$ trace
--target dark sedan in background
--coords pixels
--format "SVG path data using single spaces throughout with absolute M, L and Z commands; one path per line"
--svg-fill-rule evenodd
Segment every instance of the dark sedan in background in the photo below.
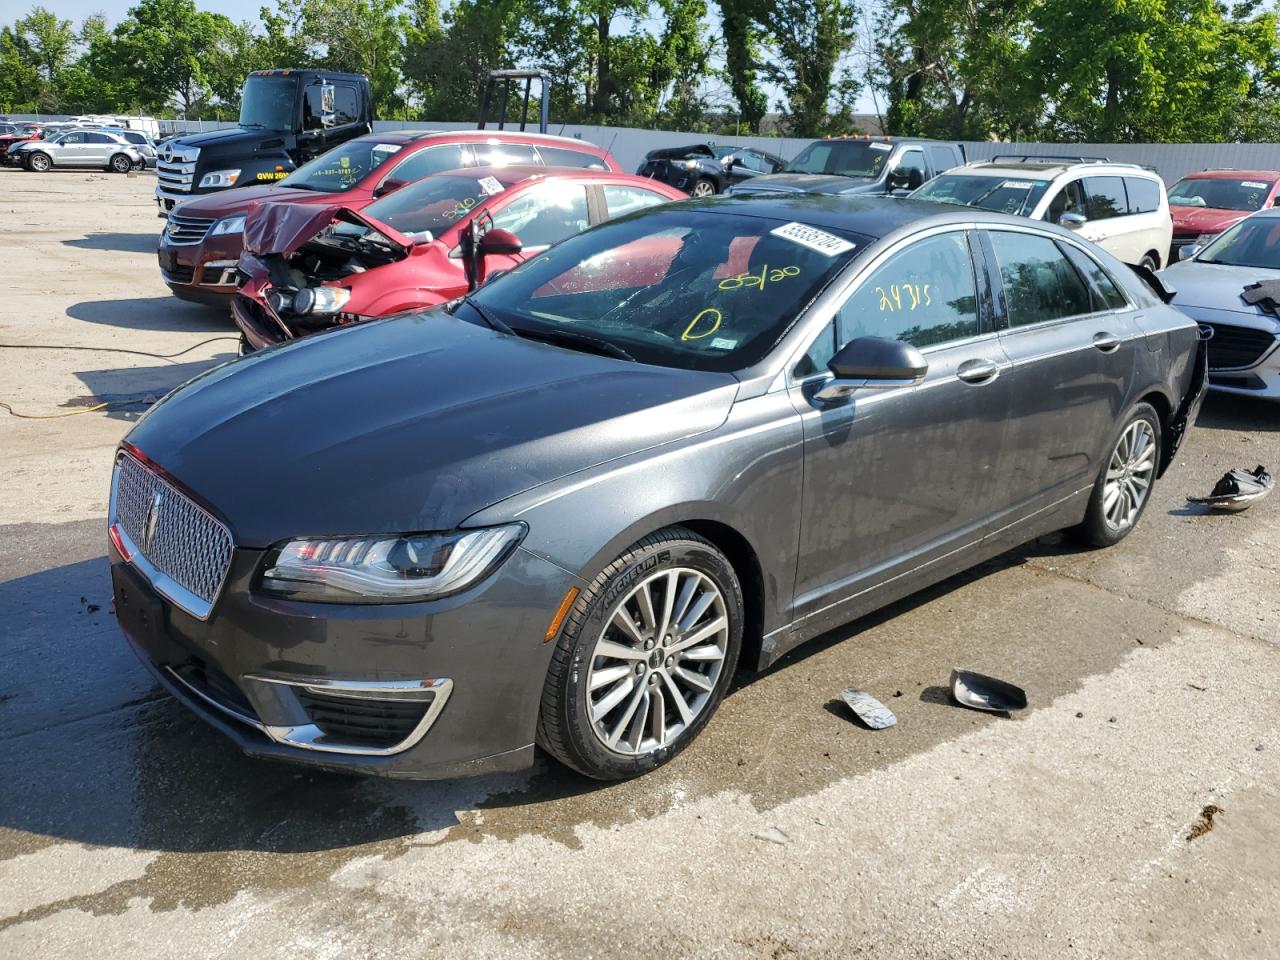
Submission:
M 1114 544 L 1134 529 L 1203 396 L 1203 350 L 1195 323 L 1164 304 L 1117 260 L 1056 226 L 885 198 L 792 197 L 716 199 L 651 207 L 575 235 L 454 303 L 270 349 L 206 372 L 153 407 L 124 440 L 112 480 L 109 529 L 116 615 L 141 658 L 170 691 L 250 753 L 390 776 L 435 777 L 527 766 L 536 744 L 589 777 L 633 777 L 665 762 L 695 739 L 725 694 L 737 666 L 766 667 L 799 643 L 1034 537 L 1069 526 L 1094 545 Z
M 964 164 L 965 152 L 962 144 L 917 138 L 853 136 L 842 136 L 815 141 L 807 146 L 778 173 L 757 177 L 732 187 L 729 192 L 754 192 L 811 193 L 845 195 L 882 194 L 914 190 L 942 172 Z
M 722 193 L 730 186 L 760 175 L 771 174 L 783 169 L 786 163 L 780 157 L 755 149 L 725 145 L 695 144 L 681 147 L 660 149 L 649 152 L 637 171 L 637 175 L 660 180 L 695 197 L 700 198 Z

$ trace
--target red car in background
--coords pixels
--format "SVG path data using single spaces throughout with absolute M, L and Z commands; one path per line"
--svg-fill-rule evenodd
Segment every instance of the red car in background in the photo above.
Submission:
M 339 326 L 435 305 L 460 297 L 496 272 L 509 269 L 587 227 L 631 211 L 666 202 L 687 199 L 681 191 L 655 180 L 615 173 L 522 166 L 460 169 L 434 175 L 359 209 L 344 205 L 319 208 L 288 204 L 267 204 L 250 210 L 245 227 L 245 249 L 239 267 L 247 279 L 232 303 L 232 314 L 243 335 L 247 351 Z
M 1188 174 L 1168 189 L 1168 199 L 1173 225 L 1172 245 L 1168 262 L 1175 263 L 1183 256 L 1183 249 L 1202 247 L 1210 239 L 1258 210 L 1275 205 L 1280 191 L 1280 171 L 1222 169 Z
M 42 127 L 36 124 L 6 122 L 0 124 L 0 164 L 10 165 L 7 155 L 9 148 L 15 144 L 31 140 L 40 139 L 43 135 Z M 18 161 L 13 161 L 13 165 L 18 165 Z
M 259 174 L 260 179 L 278 176 L 278 180 L 216 192 L 185 203 L 169 214 L 158 248 L 159 265 L 166 284 L 181 299 L 226 307 L 235 293 L 237 284 L 236 264 L 243 247 L 244 217 L 251 205 L 272 201 L 322 206 L 340 204 L 355 210 L 403 186 L 440 171 L 473 166 L 537 165 L 618 171 L 620 167 L 608 151 L 579 140 L 533 133 L 470 130 L 443 132 L 405 131 L 365 135 L 346 142 L 287 174 Z

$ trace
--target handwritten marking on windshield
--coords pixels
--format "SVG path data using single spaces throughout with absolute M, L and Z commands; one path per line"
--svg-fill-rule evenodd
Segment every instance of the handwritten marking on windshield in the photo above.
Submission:
M 476 204 L 476 198 L 467 198 L 456 203 L 454 208 L 450 211 L 446 211 L 443 215 L 446 220 L 453 221 L 465 216 Z
M 894 284 L 886 288 L 876 286 L 875 291 L 880 296 L 879 307 L 881 312 L 913 311 L 923 304 L 927 307 L 933 304 L 928 284 L 909 284 Z
M 707 308 L 697 313 L 681 335 L 681 341 L 699 340 L 712 335 L 720 328 L 723 318 L 721 311 L 715 308 Z M 697 333 L 693 332 L 703 323 L 704 318 L 708 318 L 709 328 Z
M 722 280 L 718 285 L 719 290 L 728 291 L 740 289 L 744 287 L 754 287 L 762 291 L 766 283 L 776 283 L 788 277 L 800 275 L 800 267 L 793 265 L 769 270 L 767 264 L 762 266 L 760 274 L 756 276 L 745 272 L 736 276 Z

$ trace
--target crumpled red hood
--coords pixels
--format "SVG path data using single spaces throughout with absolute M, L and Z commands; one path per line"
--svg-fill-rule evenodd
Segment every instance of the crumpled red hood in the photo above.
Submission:
M 1170 205 L 1171 217 L 1175 233 L 1184 234 L 1218 233 L 1233 225 L 1248 216 L 1248 211 L 1213 208 Z
M 258 256 L 277 254 L 287 256 L 295 252 L 335 220 L 363 225 L 385 236 L 407 256 L 412 249 L 414 243 L 403 234 L 381 222 L 343 205 L 317 207 L 312 205 L 268 202 L 253 205 L 247 209 L 243 233 L 245 250 Z

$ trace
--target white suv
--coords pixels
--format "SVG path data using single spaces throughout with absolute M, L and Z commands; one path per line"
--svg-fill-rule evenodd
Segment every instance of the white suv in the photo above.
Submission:
M 973 163 L 946 171 L 910 194 L 911 199 L 959 204 L 1061 224 L 1102 247 L 1124 262 L 1159 269 L 1171 245 L 1172 223 L 1164 182 L 1157 173 L 1137 165 L 1082 158 L 1063 158 L 1020 156 Z

